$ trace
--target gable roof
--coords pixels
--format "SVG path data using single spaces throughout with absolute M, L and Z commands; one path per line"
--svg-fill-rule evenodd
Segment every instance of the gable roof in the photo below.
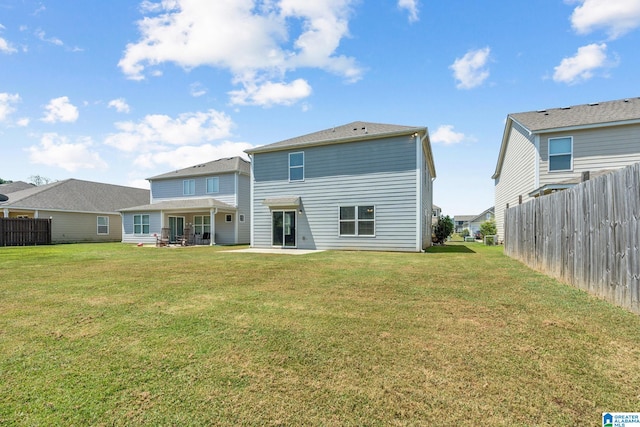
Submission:
M 500 150 L 493 179 L 499 177 L 507 147 L 509 135 L 514 122 L 519 124 L 527 130 L 530 135 L 570 130 L 606 127 L 640 123 L 640 97 L 578 105 L 574 106 L 548 109 L 526 112 L 509 114 L 507 117 Z
M 0 208 L 52 210 L 60 211 L 113 213 L 122 208 L 148 203 L 150 199 L 150 190 L 72 179 L 68 179 L 49 184 L 30 188 L 8 194 L 9 200 L 0 204 Z
M 30 184 L 23 181 L 18 181 L 9 183 L 0 184 L 0 194 L 6 195 L 10 193 L 30 188 L 35 187 L 33 184 Z
M 357 121 L 351 123 L 292 138 L 278 142 L 246 150 L 249 154 L 282 150 L 292 148 L 334 144 L 372 139 L 398 135 L 417 133 L 426 133 L 426 127 L 415 127 Z
M 479 219 L 485 220 L 484 219 L 486 218 L 486 214 L 490 213 L 494 214 L 495 210 L 493 206 L 492 206 L 481 213 L 475 216 L 471 216 L 473 217 L 470 219 L 469 218 L 469 222 L 474 222 Z
M 250 172 L 250 163 L 240 157 L 236 156 L 237 157 L 224 158 L 192 166 L 185 168 L 162 174 L 147 179 L 150 180 L 158 180 L 185 177 L 209 175 L 216 174 L 238 172 L 243 173 L 248 175 Z

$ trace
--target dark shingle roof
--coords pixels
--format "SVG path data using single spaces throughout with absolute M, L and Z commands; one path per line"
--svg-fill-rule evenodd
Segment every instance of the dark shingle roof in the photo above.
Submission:
M 49 184 L 30 188 L 9 194 L 9 200 L 0 204 L 0 207 L 49 210 L 59 210 L 77 212 L 98 212 L 102 213 L 115 212 L 119 209 L 148 203 L 150 199 L 150 190 L 72 179 L 68 179 Z
M 239 172 L 249 174 L 250 172 L 250 163 L 240 157 L 235 157 L 227 158 L 211 161 L 206 163 L 200 164 L 155 176 L 147 179 L 151 180 L 168 179 L 179 177 L 199 176 L 223 173 Z
M 627 99 L 579 105 L 561 108 L 555 108 L 543 110 L 519 113 L 509 114 L 509 117 L 526 127 L 529 131 L 536 132 L 569 127 L 584 126 L 640 120 L 640 98 L 629 98 Z
M 255 148 L 246 150 L 247 153 L 255 153 L 273 151 L 303 146 L 316 145 L 321 145 L 362 140 L 371 139 L 379 137 L 408 134 L 416 132 L 426 132 L 426 127 L 417 127 L 356 121 L 351 123 L 300 136 Z

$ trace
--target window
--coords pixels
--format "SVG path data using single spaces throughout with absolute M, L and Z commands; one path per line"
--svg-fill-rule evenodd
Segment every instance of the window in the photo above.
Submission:
M 140 215 L 134 215 L 134 234 L 140 235 L 145 234 L 149 234 L 149 214 L 142 214 Z
M 217 177 L 211 177 L 206 179 L 206 192 L 209 193 L 218 193 L 219 191 L 219 178 Z
M 225 217 L 225 222 L 232 222 L 233 218 L 232 219 L 232 214 L 226 214 Z
M 339 232 L 340 236 L 375 236 L 375 206 L 349 206 L 347 207 L 340 207 L 339 217 Z
M 243 214 L 239 214 L 239 221 L 240 223 L 244 223 L 245 221 L 245 215 Z
M 211 229 L 210 216 L 194 216 L 194 233 L 197 235 L 203 235 L 206 233 L 210 233 Z
M 549 171 L 563 171 L 572 169 L 572 137 L 566 137 L 562 138 L 551 138 L 548 140 L 549 144 Z
M 300 152 L 296 153 L 289 153 L 289 181 L 304 181 L 304 152 Z
M 187 180 L 183 180 L 183 195 L 195 195 L 195 180 L 191 179 Z
M 100 235 L 108 235 L 109 233 L 109 217 L 105 216 L 98 216 L 97 219 L 97 234 Z

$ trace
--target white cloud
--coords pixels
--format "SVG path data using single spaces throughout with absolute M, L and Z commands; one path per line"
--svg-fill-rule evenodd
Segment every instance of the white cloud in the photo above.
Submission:
M 28 118 L 22 118 L 18 120 L 17 119 L 16 124 L 21 127 L 25 127 L 29 125 L 30 121 L 30 119 Z
M 440 143 L 446 145 L 450 145 L 459 143 L 465 141 L 466 139 L 465 135 L 462 133 L 454 131 L 454 125 L 441 125 L 434 133 L 430 135 L 430 139 L 432 143 Z
M 107 164 L 103 161 L 98 153 L 92 150 L 93 143 L 90 138 L 81 138 L 75 143 L 69 142 L 68 138 L 55 133 L 47 133 L 42 136 L 39 145 L 28 147 L 30 161 L 35 164 L 41 164 L 61 168 L 70 172 L 74 172 L 80 169 L 96 169 L 103 170 L 108 168 Z
M 109 100 L 108 107 L 110 108 L 114 108 L 117 112 L 122 113 L 129 113 L 130 111 L 130 106 L 129 106 L 124 98 L 117 98 L 119 99 L 114 99 L 110 101 Z
M 398 7 L 402 9 L 406 9 L 409 14 L 409 21 L 414 22 L 418 21 L 418 0 L 398 0 Z
M 342 39 L 348 36 L 348 22 L 352 0 L 320 0 L 301 2 L 296 0 L 264 1 L 257 2 L 252 0 L 234 1 L 199 2 L 188 0 L 172 0 L 159 3 L 143 2 L 142 11 L 148 15 L 137 23 L 141 36 L 138 42 L 128 44 L 119 63 L 122 72 L 130 79 L 141 80 L 148 74 L 153 74 L 153 66 L 170 61 L 186 69 L 202 66 L 209 66 L 229 70 L 233 77 L 233 82 L 245 86 L 239 92 L 246 91 L 248 96 L 235 99 L 248 99 L 255 86 L 262 86 L 270 80 L 284 81 L 286 73 L 299 68 L 317 68 L 337 74 L 352 82 L 361 78 L 362 71 L 354 59 L 336 53 Z M 267 106 L 279 100 L 261 99 Z
M 42 119 L 42 121 L 49 123 L 64 122 L 74 122 L 78 119 L 79 115 L 77 107 L 70 103 L 68 97 L 64 96 L 55 99 L 51 99 L 49 103 L 45 108 L 47 111 Z
M 1 37 L 0 38 L 0 52 L 3 53 L 9 54 L 17 52 L 17 50 L 11 46 L 11 44 L 5 39 Z M 5 28 L 1 23 L 0 26 L 0 30 L 4 30 Z
M 578 0 L 581 5 L 575 8 L 571 17 L 572 27 L 580 34 L 587 34 L 597 29 L 604 29 L 611 39 L 615 39 L 639 27 L 640 27 L 640 0 Z
M 204 95 L 207 93 L 207 89 L 199 82 L 195 82 L 190 85 L 190 92 L 191 96 L 195 97 L 199 97 Z
M 185 146 L 172 150 L 141 154 L 135 159 L 134 164 L 143 169 L 150 169 L 160 166 L 164 166 L 169 169 L 179 169 L 226 157 L 240 156 L 246 159 L 249 157 L 243 151 L 253 147 L 251 144 L 242 142 L 234 142 L 226 141 L 218 144 L 204 144 L 196 146 Z
M 267 82 L 261 85 L 251 82 L 247 82 L 244 89 L 229 92 L 232 104 L 245 105 L 253 105 L 270 106 L 275 104 L 284 105 L 291 105 L 302 99 L 306 98 L 311 94 L 312 90 L 311 86 L 303 79 L 297 79 L 290 83 L 279 83 Z
M 490 56 L 490 47 L 467 52 L 462 58 L 457 58 L 450 67 L 454 73 L 454 77 L 457 81 L 456 87 L 459 89 L 470 89 L 481 85 L 489 76 L 489 71 L 485 68 Z
M 146 151 L 166 151 L 166 146 L 198 144 L 228 137 L 231 133 L 232 121 L 226 114 L 212 110 L 205 112 L 185 113 L 181 114 L 176 118 L 172 118 L 166 115 L 148 115 L 138 122 L 129 121 L 114 123 L 119 132 L 108 136 L 105 141 L 106 144 L 127 152 Z
M 64 44 L 61 40 L 55 37 L 46 37 L 46 33 L 41 29 L 37 29 L 34 34 L 36 35 L 36 37 L 42 41 L 58 46 L 63 46 Z
M 4 121 L 8 120 L 10 114 L 16 111 L 12 104 L 18 103 L 21 99 L 19 95 L 20 94 L 0 93 L 0 122 L 4 122 Z
M 580 47 L 575 55 L 571 57 L 563 59 L 560 64 L 554 68 L 553 81 L 572 84 L 591 79 L 594 74 L 594 70 L 611 66 L 608 64 L 606 51 L 607 45 L 603 43 L 601 44 L 591 44 L 586 46 Z

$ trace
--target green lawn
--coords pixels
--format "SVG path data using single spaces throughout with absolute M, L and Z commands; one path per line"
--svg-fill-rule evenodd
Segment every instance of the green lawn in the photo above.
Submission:
M 513 425 L 598 426 L 603 411 L 640 411 L 640 317 L 539 274 L 504 256 L 500 247 L 455 243 L 420 254 L 354 252 L 326 252 L 297 256 L 224 252 L 234 248 L 142 248 L 119 244 L 86 244 L 23 248 L 0 248 L 0 425 L 438 425 Z

